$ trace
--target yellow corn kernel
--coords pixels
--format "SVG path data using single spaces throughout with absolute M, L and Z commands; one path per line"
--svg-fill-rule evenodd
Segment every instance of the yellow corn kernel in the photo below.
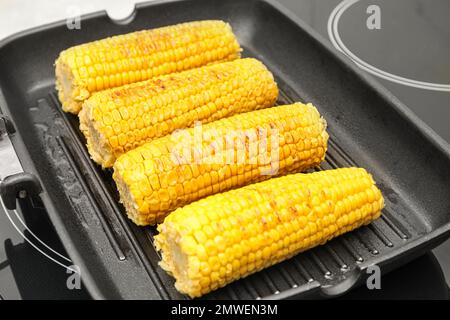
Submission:
M 115 161 L 113 177 L 118 187 L 122 201 L 126 207 L 129 218 L 139 225 L 153 225 L 160 221 L 171 211 L 183 205 L 209 195 L 270 178 L 277 175 L 299 172 L 318 165 L 324 159 L 328 138 L 325 121 L 311 104 L 296 103 L 291 105 L 286 105 L 240 114 L 203 125 L 200 134 L 197 127 L 184 130 L 181 140 L 171 135 L 154 140 L 124 154 Z M 303 159 L 297 158 L 289 162 L 284 161 L 282 150 L 289 148 L 289 154 L 298 154 L 304 151 L 305 141 L 313 139 L 317 141 L 315 156 Z M 174 197 L 166 197 L 159 202 L 144 206 L 139 203 L 145 203 L 145 199 L 153 198 L 169 185 L 181 185 L 182 193 Z M 221 148 L 208 148 L 212 144 L 219 144 L 225 140 L 234 141 L 241 140 L 246 142 L 241 144 L 223 143 Z M 139 187 L 145 180 L 149 180 L 152 187 L 149 194 L 143 192 Z M 272 162 L 259 163 L 256 159 L 262 154 Z M 284 139 L 293 132 L 299 135 L 297 141 Z M 183 158 L 180 154 L 187 152 L 197 153 L 196 157 Z M 171 159 L 171 165 L 159 166 L 161 159 Z M 151 168 L 142 175 L 135 174 L 140 167 Z M 241 155 L 229 159 L 225 157 L 229 152 Z M 159 178 L 159 189 L 153 182 L 155 175 Z M 255 144 L 257 149 L 252 150 L 247 146 Z M 270 152 L 267 146 L 267 141 L 271 142 Z M 304 130 L 308 128 L 316 128 L 313 130 Z M 139 190 L 139 194 L 132 191 Z
M 241 49 L 229 24 L 218 20 L 208 20 L 189 22 L 150 30 L 146 30 L 115 36 L 76 46 L 62 51 L 55 63 L 56 87 L 64 111 L 76 114 L 80 111 L 83 101 L 97 91 L 148 79 L 152 77 L 186 70 L 217 62 L 229 61 L 240 58 Z
M 108 90 L 96 93 L 84 103 L 83 110 L 79 113 L 80 123 L 80 128 L 86 137 L 88 149 L 93 160 L 105 167 L 111 167 L 116 159 L 123 153 L 147 142 L 166 135 L 178 129 L 194 126 L 196 121 L 206 123 L 239 113 L 270 107 L 275 103 L 278 94 L 278 90 L 272 75 L 262 63 L 255 59 L 248 58 L 213 65 L 164 76 L 118 88 Z M 234 95 L 234 101 L 225 103 L 221 108 L 203 108 L 228 95 Z M 262 103 L 254 105 L 256 88 L 261 88 Z M 230 84 L 235 81 L 240 81 L 242 90 L 236 93 Z M 118 138 L 119 148 L 109 142 L 112 138 L 111 133 Z M 138 123 L 146 129 L 138 129 Z M 226 86 L 225 92 L 220 88 Z M 134 140 L 127 139 L 134 136 Z M 146 111 L 148 105 L 150 110 Z
M 307 174 L 298 173 L 269 180 L 208 197 L 176 210 L 158 226 L 159 233 L 155 238 L 156 248 L 162 252 L 161 266 L 175 278 L 175 286 L 179 291 L 192 297 L 198 297 L 240 278 L 289 258 L 298 253 L 324 243 L 341 234 L 367 224 L 379 217 L 384 206 L 383 196 L 368 172 L 360 168 L 344 168 Z M 186 215 L 195 220 L 214 211 L 217 215 L 206 224 L 186 224 Z M 337 212 L 337 208 L 345 201 L 352 202 L 345 210 Z M 309 214 L 317 210 L 324 210 L 322 218 Z M 235 207 L 236 203 L 240 204 L 240 210 L 226 210 L 231 207 Z M 196 266 L 201 266 L 198 272 L 186 273 L 185 270 L 197 270 Z M 340 197 L 333 196 L 339 190 L 345 190 Z M 212 228 L 213 232 L 205 231 L 218 224 L 224 228 Z M 322 202 L 314 203 L 315 197 L 323 197 Z M 268 225 L 266 221 L 277 220 L 276 224 Z M 232 222 L 237 218 L 242 221 L 238 225 Z M 279 220 L 281 211 L 285 212 L 283 219 Z M 364 201 L 355 201 L 360 196 Z M 255 219 L 255 212 L 261 218 Z M 370 199 L 364 195 L 371 193 Z M 221 267 L 218 263 L 222 263 L 227 267 Z M 304 207 L 308 210 L 296 210 Z M 203 254 L 205 247 L 207 255 Z M 222 242 L 227 241 L 226 247 Z M 198 239 L 195 235 L 202 235 Z

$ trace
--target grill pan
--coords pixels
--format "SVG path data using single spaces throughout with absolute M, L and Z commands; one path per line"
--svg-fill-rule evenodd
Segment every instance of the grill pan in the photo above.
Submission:
M 62 113 L 54 88 L 54 62 L 60 51 L 74 45 L 113 35 L 188 21 L 206 19 L 221 19 L 230 22 L 244 49 L 244 55 L 261 59 L 274 74 L 280 88 L 280 104 L 298 100 L 315 104 L 329 124 L 330 142 L 326 161 L 317 170 L 357 165 L 367 168 L 373 175 L 385 197 L 386 207 L 381 218 L 370 225 L 334 239 L 328 243 L 206 295 L 205 299 L 266 299 L 329 297 L 336 296 L 363 282 L 367 275 L 367 267 L 377 263 L 386 273 L 443 242 L 450 234 L 450 147 L 391 94 L 335 51 L 310 28 L 276 3 L 269 0 L 184 0 L 180 1 L 159 1 L 137 5 L 134 13 L 128 20 L 112 21 L 104 11 L 81 17 L 81 29 L 68 30 L 65 21 L 44 26 L 15 35 L 0 43 L 0 111 L 8 118 L 9 136 L 24 170 L 2 185 L 3 200 L 14 206 L 17 193 L 21 188 L 39 195 L 55 228 L 72 260 L 80 267 L 84 284 L 94 298 L 186 299 L 174 289 L 174 281 L 157 264 L 160 259 L 151 242 L 156 229 L 137 227 L 125 217 L 110 171 L 103 171 L 90 160 L 75 116 Z

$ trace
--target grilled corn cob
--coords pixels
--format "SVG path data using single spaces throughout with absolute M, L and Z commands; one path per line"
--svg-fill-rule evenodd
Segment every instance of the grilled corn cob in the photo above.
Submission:
M 322 244 L 339 235 L 369 223 L 380 216 L 384 203 L 383 197 L 372 178 L 363 168 L 345 168 L 306 174 L 295 174 L 273 179 L 208 197 L 176 210 L 165 219 L 164 223 L 158 226 L 159 234 L 155 238 L 156 248 L 162 252 L 161 267 L 171 274 L 176 280 L 175 286 L 179 291 L 192 297 L 198 297 L 238 279 L 280 262 L 308 249 Z
M 148 79 L 153 77 L 203 66 L 210 63 L 233 60 L 239 58 L 241 49 L 229 24 L 222 21 L 213 21 L 190 22 L 151 30 L 145 30 L 112 37 L 72 47 L 62 52 L 56 62 L 56 86 L 62 106 L 64 111 L 76 114 L 80 111 L 83 101 L 98 91 Z
M 328 140 L 325 121 L 314 106 L 297 103 L 240 114 L 204 125 L 199 135 L 196 127 L 185 130 L 179 139 L 171 135 L 154 140 L 119 157 L 115 163 L 113 177 L 119 190 L 120 196 L 129 217 L 138 225 L 153 225 L 161 222 L 170 211 L 202 197 L 266 179 L 272 176 L 301 171 L 319 164 L 324 159 Z M 193 152 L 179 152 L 187 149 Z
M 153 139 L 169 134 L 177 129 L 193 126 L 195 121 L 209 122 L 238 113 L 269 107 L 275 103 L 278 93 L 277 87 L 272 75 L 262 63 L 255 59 L 248 58 L 204 67 L 164 76 L 97 93 L 86 101 L 80 114 L 80 128 L 86 136 L 88 149 L 94 161 L 105 167 L 111 167 L 117 157 L 125 152 Z

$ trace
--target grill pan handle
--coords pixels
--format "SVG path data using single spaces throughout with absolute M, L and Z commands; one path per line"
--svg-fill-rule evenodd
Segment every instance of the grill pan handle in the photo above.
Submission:
M 7 177 L 0 182 L 0 195 L 6 208 L 10 210 L 16 209 L 16 198 L 25 198 L 28 196 L 37 196 L 42 192 L 42 188 L 38 179 L 33 175 L 29 173 L 22 172 Z
M 0 196 L 6 208 L 10 210 L 16 209 L 16 198 L 24 198 L 28 196 L 37 196 L 42 192 L 42 188 L 40 182 L 33 174 L 24 172 L 20 161 L 9 137 L 16 132 L 13 124 L 9 119 L 2 115 L 0 115 L 0 159 L 1 163 L 0 168 Z

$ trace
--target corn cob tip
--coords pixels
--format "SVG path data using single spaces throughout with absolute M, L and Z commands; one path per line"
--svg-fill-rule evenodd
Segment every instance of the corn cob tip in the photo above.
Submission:
M 113 174 L 113 178 L 115 182 L 120 195 L 120 201 L 125 208 L 126 213 L 129 219 L 133 221 L 136 225 L 141 226 L 154 225 L 157 223 L 156 218 L 148 217 L 147 215 L 139 213 L 139 208 L 135 199 L 130 189 L 128 184 L 124 180 L 122 175 L 119 170 L 114 170 Z
M 58 58 L 55 63 L 55 68 L 56 88 L 58 95 L 58 97 L 61 103 L 63 111 L 71 113 L 76 114 L 80 111 L 82 106 L 82 102 L 90 96 L 89 92 L 82 84 L 77 84 L 76 77 L 73 71 L 69 66 L 63 57 L 64 52 L 62 52 Z
M 103 169 L 107 168 L 112 167 L 116 159 L 112 152 L 107 139 L 102 131 L 98 129 L 98 122 L 93 121 L 92 108 L 92 104 L 87 100 L 83 103 L 83 107 L 78 114 L 79 120 L 79 126 L 80 130 L 86 138 L 86 145 L 90 156 L 93 161 L 101 165 Z

